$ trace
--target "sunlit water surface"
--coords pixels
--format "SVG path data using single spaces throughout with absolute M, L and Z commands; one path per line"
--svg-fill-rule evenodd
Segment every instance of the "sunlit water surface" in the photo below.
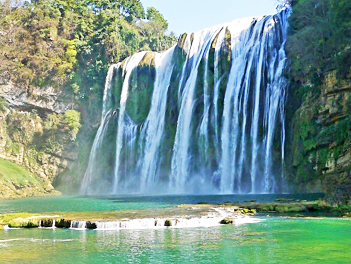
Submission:
M 260 216 L 264 221 L 259 223 L 236 226 L 232 225 L 207 228 L 194 228 L 137 230 L 101 231 L 86 230 L 82 231 L 66 229 L 34 229 L 6 230 L 0 231 L 0 263 L 193 263 L 343 263 L 351 263 L 351 220 L 339 218 L 320 218 L 309 219 L 274 217 Z M 100 198 L 83 198 L 59 197 L 26 199 L 0 202 L 0 212 L 19 211 L 45 212 L 52 211 L 71 211 L 114 210 L 131 208 L 136 209 L 164 207 L 184 202 L 195 202 L 200 199 L 206 201 L 206 197 L 184 197 L 180 198 L 172 197 L 164 197 L 144 198 L 140 197 Z M 241 200 L 236 197 L 211 197 L 215 200 L 226 199 L 230 201 Z M 265 197 L 268 201 L 274 198 Z
M 218 204 L 228 202 L 241 202 L 245 201 L 256 200 L 259 202 L 268 202 L 273 201 L 278 198 L 291 198 L 303 200 L 315 200 L 323 196 L 320 194 L 266 194 L 261 195 L 180 195 L 158 196 L 122 196 L 78 197 L 63 196 L 31 198 L 11 200 L 0 200 L 0 213 L 19 212 L 29 212 L 33 213 L 50 212 L 64 212 L 71 211 L 75 212 L 94 211 L 122 210 L 129 209 L 147 209 L 160 208 L 174 206 L 178 204 L 183 204 L 212 203 Z
M 163 229 L 149 230 L 93 231 L 81 231 L 58 229 L 54 230 L 44 229 L 18 230 L 9 230 L 0 232 L 0 263 L 7 263 L 189 263 L 193 262 L 198 263 L 351 263 L 350 251 L 351 243 L 351 221 L 342 219 L 299 219 L 267 218 L 265 222 L 236 226 L 226 226 L 206 228 Z

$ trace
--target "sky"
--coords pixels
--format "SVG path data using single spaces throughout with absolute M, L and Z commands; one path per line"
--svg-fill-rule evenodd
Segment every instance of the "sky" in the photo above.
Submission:
M 195 32 L 211 26 L 226 23 L 238 18 L 264 15 L 268 15 L 276 13 L 275 5 L 276 1 L 274 0 L 141 0 L 141 2 L 145 8 L 152 6 L 154 7 L 162 13 L 169 24 L 169 31 L 173 31 L 177 35 L 187 32 Z

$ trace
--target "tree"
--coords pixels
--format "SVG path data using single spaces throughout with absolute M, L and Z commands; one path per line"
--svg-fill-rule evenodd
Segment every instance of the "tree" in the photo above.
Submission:
M 138 21 L 136 25 L 140 33 L 144 38 L 140 41 L 144 49 L 150 49 L 156 51 L 161 51 L 166 49 L 173 45 L 176 41 L 176 37 L 174 33 L 171 32 L 168 36 L 166 32 L 168 28 L 168 23 L 163 16 L 158 10 L 153 7 L 149 7 L 147 10 L 147 20 Z
M 156 9 L 153 7 L 149 7 L 147 10 L 147 19 L 151 22 L 155 23 L 163 32 L 167 30 L 168 28 L 168 23 L 164 18 L 162 14 Z
M 313 83 L 318 84 L 326 73 L 331 70 L 336 70 L 338 74 L 345 76 L 349 72 L 351 64 L 350 53 L 350 24 L 351 18 L 349 15 L 351 11 L 350 7 L 351 5 L 350 1 L 328 0 L 301 0 L 296 2 L 293 7 L 293 12 L 289 20 L 290 27 L 287 48 L 288 54 L 291 59 L 291 73 L 294 78 L 309 80 Z
M 11 80 L 26 87 L 51 85 L 59 87 L 72 87 L 71 92 L 83 101 L 91 96 L 102 97 L 102 90 L 106 73 L 110 64 L 122 60 L 136 52 L 144 49 L 157 51 L 167 49 L 175 43 L 175 37 L 166 34 L 168 24 L 161 14 L 153 7 L 148 10 L 149 21 L 144 23 L 145 11 L 140 0 L 38 0 L 27 1 L 23 4 L 14 5 L 16 0 L 7 0 L 0 3 L 0 72 L 12 76 Z M 139 25 L 144 24 L 144 29 Z

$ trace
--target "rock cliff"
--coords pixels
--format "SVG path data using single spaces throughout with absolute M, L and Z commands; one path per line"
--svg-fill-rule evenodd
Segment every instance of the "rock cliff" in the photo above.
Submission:
M 341 80 L 336 78 L 336 72 L 329 72 L 324 80 L 323 84 L 318 87 L 313 87 L 307 84 L 302 89 L 310 90 L 302 99 L 302 103 L 293 116 L 291 129 L 290 142 L 288 145 L 290 157 L 288 168 L 288 180 L 292 186 L 296 186 L 298 191 L 325 191 L 328 195 L 329 199 L 344 202 L 350 199 L 351 189 L 351 77 Z
M 0 159 L 7 160 L 25 168 L 29 173 L 30 177 L 36 178 L 39 182 L 32 183 L 36 185 L 40 182 L 39 186 L 31 186 L 31 181 L 24 181 L 13 189 L 15 182 L 11 180 L 10 173 L 2 172 L 4 176 L 0 178 L 0 196 L 5 198 L 38 195 L 54 192 L 52 184 L 56 176 L 62 173 L 67 168 L 69 161 L 73 161 L 77 155 L 73 150 L 77 131 L 72 127 L 71 116 L 75 111 L 71 110 L 72 106 L 64 91 L 50 87 L 37 88 L 33 87 L 29 88 L 18 87 L 12 84 L 12 82 L 3 78 L 0 81 Z M 30 189 L 36 187 L 36 191 Z

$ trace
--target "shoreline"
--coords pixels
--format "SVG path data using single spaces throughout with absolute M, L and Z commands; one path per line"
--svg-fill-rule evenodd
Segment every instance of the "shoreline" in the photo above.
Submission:
M 256 211 L 237 207 L 230 205 L 197 204 L 193 205 L 180 205 L 172 207 L 154 209 L 152 210 L 147 209 L 131 210 L 104 211 L 88 212 L 54 212 L 42 214 L 18 213 L 0 214 L 0 224 L 4 229 L 13 228 L 37 228 L 41 227 L 50 228 L 67 228 L 81 230 L 89 229 L 106 230 L 133 229 L 145 229 L 171 227 L 177 228 L 192 227 L 208 227 L 226 224 L 242 224 L 248 222 L 254 222 L 261 221 L 250 217 L 256 214 Z
M 144 229 L 167 228 L 206 227 L 210 227 L 230 224 L 237 225 L 249 223 L 255 223 L 263 221 L 262 217 L 288 217 L 295 218 L 336 217 L 340 218 L 342 217 L 351 218 L 351 205 L 337 206 L 328 205 L 324 200 L 313 201 L 286 199 L 282 198 L 272 202 L 261 203 L 254 200 L 249 201 L 218 204 L 199 203 L 197 204 L 182 204 L 170 207 L 151 209 L 135 209 L 103 211 L 63 212 L 31 213 L 16 213 L 0 214 L 0 229 L 27 228 L 68 228 L 76 230 L 87 230 L 85 229 L 97 230 Z

